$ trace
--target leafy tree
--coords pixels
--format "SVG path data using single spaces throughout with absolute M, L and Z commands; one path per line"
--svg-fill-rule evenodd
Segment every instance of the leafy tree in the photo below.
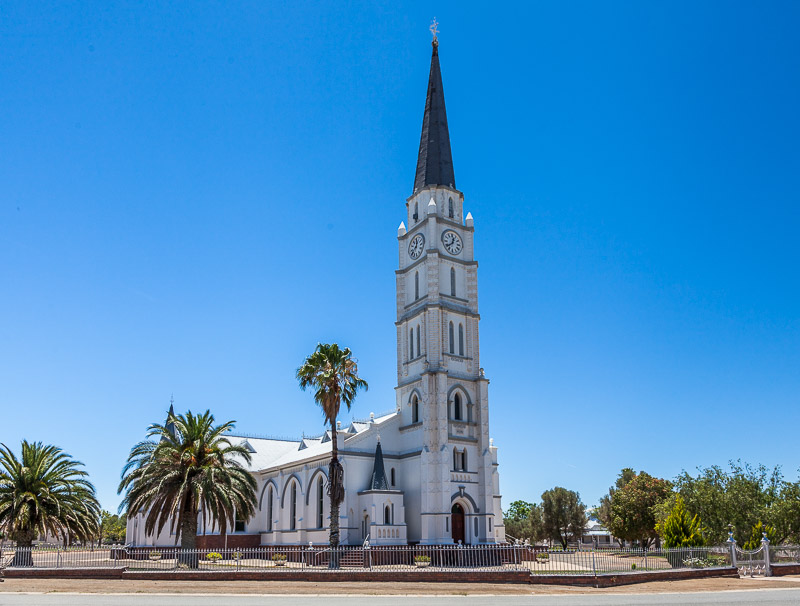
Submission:
M 675 488 L 683 498 L 689 510 L 695 513 L 704 521 L 706 539 L 712 544 L 723 544 L 728 538 L 728 524 L 733 524 L 735 540 L 741 545 L 748 540 L 752 528 L 761 520 L 769 520 L 769 514 L 773 506 L 780 501 L 781 488 L 784 484 L 779 466 L 771 470 L 761 465 L 756 467 L 731 461 L 729 465 L 730 472 L 718 466 L 699 468 L 696 478 L 684 471 L 675 479 Z
M 0 445 L 0 530 L 21 547 L 30 547 L 37 535 L 52 534 L 87 541 L 97 535 L 100 508 L 93 485 L 87 480 L 88 474 L 83 469 L 83 464 L 73 459 L 59 448 L 39 442 L 31 443 L 23 440 L 21 444 L 21 456 L 19 460 L 5 444 Z M 30 551 L 19 550 L 15 556 L 14 566 L 33 566 Z
M 349 348 L 342 349 L 336 344 L 325 344 L 319 343 L 312 354 L 308 356 L 296 373 L 301 389 L 305 390 L 311 388 L 314 392 L 314 400 L 322 410 L 325 420 L 331 427 L 332 456 L 330 461 L 327 491 L 329 496 L 331 513 L 330 520 L 329 542 L 332 547 L 338 547 L 340 534 L 339 523 L 339 507 L 344 498 L 343 469 L 338 457 L 338 450 L 336 422 L 343 402 L 349 411 L 359 390 L 368 390 L 368 383 L 358 376 L 358 365 Z M 336 568 L 337 562 L 332 558 L 331 565 Z
M 615 482 L 615 485 L 609 488 L 608 494 L 601 497 L 598 507 L 595 510 L 595 515 L 600 522 L 607 528 L 609 528 L 612 520 L 611 507 L 611 503 L 614 493 L 625 486 L 628 482 L 636 476 L 636 472 L 631 468 L 623 468 L 620 472 L 618 477 Z
M 101 511 L 100 533 L 100 541 L 108 544 L 122 542 L 125 540 L 126 532 L 126 516 L 112 514 L 107 511 Z
M 614 536 L 631 541 L 639 541 L 645 548 L 652 540 L 657 538 L 655 513 L 653 508 L 671 495 L 671 485 L 669 481 L 653 477 L 645 472 L 641 472 L 619 489 L 614 492 L 611 505 L 611 521 L 608 528 Z
M 504 524 L 508 535 L 521 540 L 527 539 L 534 544 L 544 538 L 543 529 L 542 510 L 541 506 L 520 500 L 512 502 L 504 518 Z
M 700 521 L 697 515 L 692 516 L 686 509 L 683 498 L 677 495 L 671 512 L 664 522 L 657 524 L 657 530 L 662 538 L 664 547 L 668 548 L 701 546 L 705 544 Z
M 580 499 L 579 493 L 560 487 L 556 487 L 542 493 L 542 507 L 543 529 L 544 535 L 551 539 L 559 541 L 563 548 L 567 547 L 570 539 L 579 541 L 586 524 L 586 508 Z
M 748 540 L 743 543 L 742 548 L 748 550 L 754 550 L 761 546 L 764 534 L 765 534 L 770 543 L 775 543 L 777 538 L 776 528 L 764 524 L 759 520 L 752 528 Z
M 213 519 L 223 534 L 236 518 L 249 519 L 254 513 L 256 502 L 256 481 L 242 463 L 250 463 L 251 455 L 245 446 L 232 444 L 226 436 L 234 426 L 233 421 L 216 426 L 210 410 L 196 416 L 189 411 L 184 415 L 170 414 L 165 425 L 154 424 L 149 427 L 147 437 L 156 439 L 146 440 L 134 446 L 123 469 L 122 479 L 117 492 L 126 492 L 119 510 L 131 515 L 144 510 L 146 534 L 160 533 L 169 521 L 172 532 L 179 536 L 182 549 L 196 549 L 198 515 L 201 508 Z M 197 557 L 186 556 L 185 563 L 197 567 Z
M 800 482 L 790 483 L 785 481 L 781 487 L 779 495 L 775 501 L 768 509 L 766 517 L 775 529 L 775 543 L 781 543 L 788 541 L 795 543 L 800 542 Z
M 505 520 L 508 520 L 516 522 L 527 518 L 533 504 L 522 500 L 518 500 L 511 503 L 505 515 Z

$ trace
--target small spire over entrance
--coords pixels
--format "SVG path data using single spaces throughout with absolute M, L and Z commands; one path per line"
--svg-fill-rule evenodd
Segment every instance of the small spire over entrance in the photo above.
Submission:
M 170 405 L 165 426 L 169 433 L 175 436 L 174 411 L 174 394 L 171 394 Z
M 386 477 L 381 445 L 380 441 L 378 439 L 375 455 L 373 472 L 367 490 L 389 490 L 389 484 Z

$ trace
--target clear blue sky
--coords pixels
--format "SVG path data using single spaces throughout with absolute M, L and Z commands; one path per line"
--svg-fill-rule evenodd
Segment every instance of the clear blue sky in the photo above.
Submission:
M 480 292 L 482 361 L 490 380 L 491 433 L 499 447 L 504 505 L 517 498 L 536 499 L 555 484 L 578 490 L 588 505 L 595 503 L 625 465 L 663 477 L 736 458 L 784 467 L 788 477 L 797 478 L 800 454 L 791 444 L 800 420 L 800 35 L 800 4 L 793 2 L 540 2 L 491 8 L 484 3 L 324 3 L 319 2 L 177 3 L 0 3 L 0 440 L 18 449 L 21 438 L 58 444 L 87 465 L 105 508 L 117 508 L 116 484 L 127 453 L 151 422 L 163 420 L 173 391 L 177 410 L 211 408 L 219 420 L 235 419 L 242 432 L 292 436 L 320 431 L 322 419 L 309 396 L 298 389 L 293 372 L 320 339 L 352 347 L 371 386 L 351 413 L 359 418 L 394 407 L 396 230 L 413 183 L 430 57 L 429 20 L 440 19 L 441 58 L 457 182 L 475 219 Z

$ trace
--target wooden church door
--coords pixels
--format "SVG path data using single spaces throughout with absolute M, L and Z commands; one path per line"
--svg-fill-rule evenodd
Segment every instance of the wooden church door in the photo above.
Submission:
M 459 544 L 457 543 L 465 544 L 465 520 L 464 511 L 461 505 L 456 504 L 452 506 L 451 515 L 451 522 L 452 536 L 454 543 Z

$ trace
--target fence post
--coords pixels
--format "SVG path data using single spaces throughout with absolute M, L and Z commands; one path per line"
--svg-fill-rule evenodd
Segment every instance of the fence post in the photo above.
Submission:
M 729 533 L 729 537 L 727 541 L 730 550 L 732 567 L 737 568 L 736 551 L 736 542 L 733 536 L 732 529 Z
M 765 572 L 765 576 L 771 576 L 772 572 L 771 570 L 770 553 L 769 549 L 770 545 L 770 541 L 767 537 L 767 535 L 764 531 L 762 539 L 762 548 L 764 552 Z
M 597 574 L 596 567 L 595 555 L 595 551 L 596 550 L 592 549 L 592 568 L 593 574 L 596 578 Z

